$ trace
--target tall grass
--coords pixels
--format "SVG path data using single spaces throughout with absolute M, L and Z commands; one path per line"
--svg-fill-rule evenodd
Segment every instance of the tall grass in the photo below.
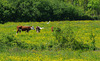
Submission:
M 66 21 L 62 21 L 58 22 L 57 21 L 53 22 L 48 23 L 50 24 L 45 24 L 48 22 L 21 22 L 16 23 L 12 22 L 9 22 L 4 24 L 0 24 L 1 28 L 0 29 L 0 60 L 2 61 L 6 60 L 7 61 L 14 60 L 18 61 L 27 60 L 36 60 L 34 61 L 40 60 L 38 61 L 42 60 L 45 61 L 50 60 L 50 61 L 54 60 L 58 61 L 71 60 L 75 60 L 92 61 L 92 59 L 96 61 L 100 60 L 100 52 L 99 54 L 100 42 L 100 24 L 99 26 L 100 22 L 98 21 L 71 21 L 73 22 Z M 41 30 L 40 33 L 38 33 L 34 30 L 29 31 L 29 33 L 25 32 L 18 33 L 16 36 L 16 26 L 18 25 L 29 26 L 34 25 L 34 27 L 38 26 L 43 27 L 45 28 Z M 54 26 L 56 31 L 52 32 L 51 29 L 52 26 Z M 98 51 L 97 49 L 98 47 Z M 86 51 L 83 51 L 84 50 Z M 96 51 L 93 51 L 94 50 Z

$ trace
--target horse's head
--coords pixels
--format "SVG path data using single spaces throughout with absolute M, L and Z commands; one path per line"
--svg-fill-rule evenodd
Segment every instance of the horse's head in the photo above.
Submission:
M 33 26 L 30 27 L 32 28 L 30 29 L 35 30 Z

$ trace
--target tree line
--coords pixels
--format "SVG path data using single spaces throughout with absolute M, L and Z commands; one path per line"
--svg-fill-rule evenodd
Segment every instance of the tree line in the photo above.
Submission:
M 22 22 L 37 21 L 47 21 L 62 20 L 89 20 L 100 19 L 99 16 L 100 18 L 100 1 L 98 0 L 0 0 L 0 23 L 3 23 L 11 21 L 12 23 L 12 21 L 15 22 Z

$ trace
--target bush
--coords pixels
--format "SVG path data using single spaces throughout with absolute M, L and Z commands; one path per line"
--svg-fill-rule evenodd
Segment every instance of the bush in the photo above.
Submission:
M 53 33 L 56 38 L 57 41 L 58 39 L 58 43 L 55 45 L 53 46 L 58 49 L 58 48 L 63 49 L 67 48 L 65 49 L 77 50 L 81 49 L 82 50 L 88 50 L 89 49 L 89 45 L 87 44 L 82 43 L 84 42 L 79 42 L 75 39 L 75 35 L 71 28 L 70 27 L 66 28 L 60 31 L 56 31 L 60 29 L 61 28 L 56 28 L 54 29 L 54 33 Z
M 91 32 L 90 36 L 91 42 L 90 50 L 96 50 L 95 42 L 95 38 L 96 34 L 95 36 L 91 30 Z

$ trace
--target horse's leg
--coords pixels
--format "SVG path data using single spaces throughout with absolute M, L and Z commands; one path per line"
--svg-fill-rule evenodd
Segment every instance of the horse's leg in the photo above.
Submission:
M 16 36 L 19 31 L 19 29 L 17 29 Z
M 15 33 L 18 33 L 18 29 L 17 32 Z
M 21 30 L 18 31 L 21 33 Z
M 29 30 L 26 31 L 29 32 Z
M 21 30 L 19 29 L 17 29 L 17 33 L 20 32 L 21 34 Z

